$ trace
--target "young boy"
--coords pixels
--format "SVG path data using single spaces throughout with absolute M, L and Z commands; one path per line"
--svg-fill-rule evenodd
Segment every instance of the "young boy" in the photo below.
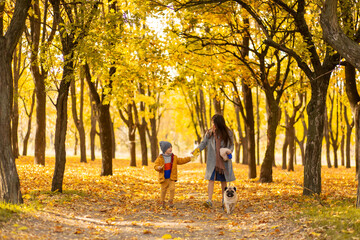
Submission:
M 159 156 L 155 161 L 155 165 L 154 166 L 155 170 L 159 172 L 159 181 L 161 185 L 161 201 L 162 207 L 165 207 L 165 197 L 168 189 L 170 193 L 169 204 L 170 208 L 174 207 L 173 201 L 175 192 L 175 183 L 177 180 L 177 165 L 185 164 L 191 161 L 191 157 L 179 158 L 172 153 L 172 146 L 170 142 L 164 141 L 160 141 L 159 144 L 162 152 Z

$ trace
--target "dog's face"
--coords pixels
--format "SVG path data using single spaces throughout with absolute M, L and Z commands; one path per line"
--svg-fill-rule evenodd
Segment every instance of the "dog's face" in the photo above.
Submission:
M 225 187 L 225 196 L 229 198 L 233 198 L 236 194 L 236 187 L 234 186 L 228 186 L 230 187 Z

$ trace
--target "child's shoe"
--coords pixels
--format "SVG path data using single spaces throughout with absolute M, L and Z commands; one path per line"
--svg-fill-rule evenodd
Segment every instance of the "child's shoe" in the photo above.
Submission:
M 174 207 L 174 205 L 173 201 L 169 201 L 169 207 L 172 208 Z
M 206 200 L 206 203 L 205 201 L 204 206 L 208 208 L 212 208 L 212 201 L 210 200 Z
M 160 207 L 161 208 L 165 208 L 165 201 L 164 201 L 160 202 L 159 208 Z

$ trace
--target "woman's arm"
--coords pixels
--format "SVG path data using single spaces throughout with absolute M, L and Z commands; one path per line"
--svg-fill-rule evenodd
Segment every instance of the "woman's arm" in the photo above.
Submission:
M 204 138 L 201 143 L 200 143 L 198 147 L 200 151 L 201 151 L 206 148 L 207 145 L 209 140 L 208 134 L 205 134 Z

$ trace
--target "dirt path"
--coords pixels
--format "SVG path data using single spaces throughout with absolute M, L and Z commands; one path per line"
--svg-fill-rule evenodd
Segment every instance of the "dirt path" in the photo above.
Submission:
M 194 200 L 186 203 L 176 203 L 175 208 L 168 208 L 162 209 L 158 208 L 156 202 L 151 203 L 149 208 L 140 206 L 126 209 L 128 213 L 123 217 L 115 213 L 125 204 L 119 204 L 114 201 L 96 201 L 97 208 L 88 208 L 77 205 L 82 203 L 73 202 L 72 206 L 60 209 L 59 206 L 46 207 L 42 210 L 23 214 L 19 218 L 14 219 L 2 226 L 0 235 L 0 239 L 131 239 L 158 239 L 168 233 L 172 238 L 185 239 L 304 239 L 309 237 L 311 231 L 306 225 L 293 221 L 290 213 L 284 206 L 270 205 L 273 207 L 265 209 L 261 204 L 253 205 L 245 200 L 240 200 L 234 213 L 230 215 L 223 212 L 219 202 L 215 202 L 212 210 L 201 205 L 200 201 Z
M 23 158 L 17 162 L 25 204 L 32 206 L 39 206 L 36 210 L 23 213 L 7 222 L 2 224 L 0 228 L 0 239 L 27 239 L 36 240 L 49 239 L 53 240 L 76 239 L 160 239 L 165 236 L 177 239 L 311 239 L 313 230 L 309 226 L 305 220 L 298 219 L 300 209 L 296 207 L 302 201 L 302 189 L 294 185 L 293 179 L 301 179 L 301 170 L 289 173 L 275 169 L 274 182 L 270 184 L 261 184 L 253 180 L 247 179 L 248 168 L 244 165 L 236 165 L 235 173 L 238 179 L 233 183 L 238 189 L 239 201 L 233 214 L 229 215 L 224 212 L 221 207 L 221 191 L 219 183 L 215 185 L 213 200 L 215 206 L 211 209 L 202 206 L 207 197 L 207 182 L 204 178 L 204 165 L 194 163 L 182 165 L 179 171 L 180 178 L 176 185 L 175 208 L 159 208 L 159 186 L 157 173 L 152 166 L 135 168 L 128 167 L 129 161 L 114 161 L 114 176 L 99 177 L 100 161 L 90 162 L 86 164 L 79 164 L 77 159 L 68 159 L 64 182 L 64 193 L 53 193 L 49 191 L 54 164 L 53 159 L 49 159 L 46 167 L 34 166 L 32 158 Z

